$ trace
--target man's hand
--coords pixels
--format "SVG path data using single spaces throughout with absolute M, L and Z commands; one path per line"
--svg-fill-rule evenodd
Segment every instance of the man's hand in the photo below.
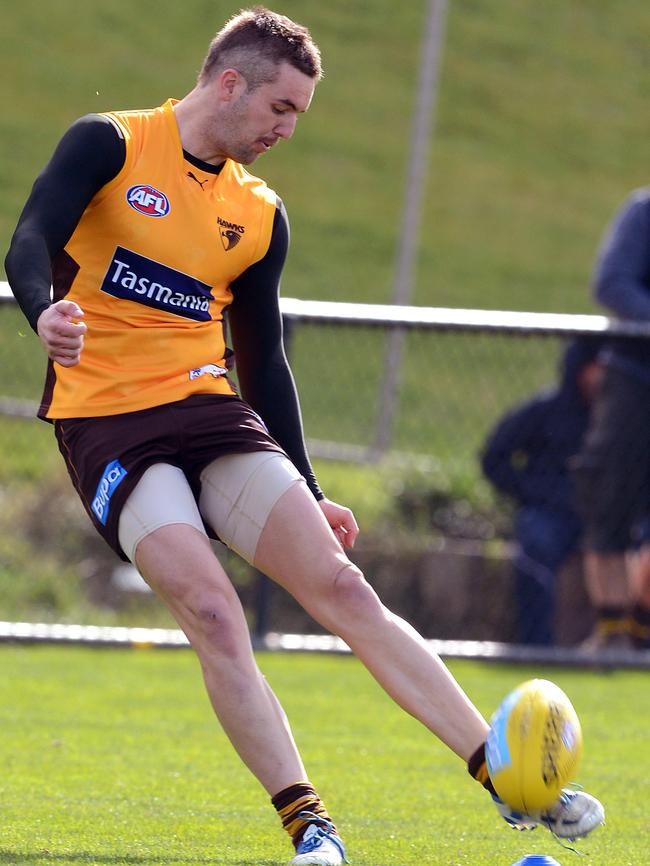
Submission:
M 64 367 L 72 367 L 79 363 L 81 353 L 87 328 L 86 324 L 80 320 L 84 314 L 80 307 L 73 301 L 62 300 L 53 304 L 42 312 L 37 321 L 37 331 L 43 345 L 50 359 Z
M 341 545 L 349 548 L 353 547 L 359 532 L 359 529 L 353 514 L 349 508 L 339 505 L 325 498 L 317 501 L 327 521 Z

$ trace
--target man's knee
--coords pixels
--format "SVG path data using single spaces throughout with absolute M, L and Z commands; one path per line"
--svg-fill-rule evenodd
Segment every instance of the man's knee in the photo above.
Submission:
M 190 603 L 185 603 L 184 621 L 187 625 L 188 639 L 202 658 L 219 656 L 231 661 L 238 657 L 248 644 L 248 632 L 239 603 L 230 598 L 228 594 L 217 590 L 211 590 L 202 593 Z
M 359 624 L 383 614 L 384 608 L 375 591 L 366 580 L 360 569 L 346 558 L 338 560 L 332 570 L 328 580 L 322 582 L 320 591 L 314 600 L 316 609 L 315 613 L 322 622 L 325 618 L 331 630 L 336 632 L 346 621 Z

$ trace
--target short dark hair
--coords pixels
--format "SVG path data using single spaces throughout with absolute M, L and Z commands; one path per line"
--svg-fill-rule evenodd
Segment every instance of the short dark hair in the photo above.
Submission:
M 230 19 L 212 40 L 198 77 L 199 84 L 206 82 L 213 75 L 230 67 L 235 68 L 246 80 L 249 91 L 263 84 L 275 80 L 279 63 L 286 62 L 313 79 L 320 79 L 322 75 L 320 52 L 308 29 L 285 16 L 274 12 L 262 6 L 244 9 Z

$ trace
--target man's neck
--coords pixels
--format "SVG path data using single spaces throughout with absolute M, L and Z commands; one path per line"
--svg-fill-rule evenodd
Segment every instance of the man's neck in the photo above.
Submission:
M 205 133 L 205 119 L 207 112 L 205 88 L 197 86 L 181 100 L 174 105 L 174 112 L 183 149 L 200 161 L 216 166 L 223 164 L 227 157 L 208 144 Z

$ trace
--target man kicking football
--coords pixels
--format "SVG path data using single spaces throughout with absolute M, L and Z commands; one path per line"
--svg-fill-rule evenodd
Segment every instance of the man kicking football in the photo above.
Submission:
M 346 860 L 342 839 L 304 766 L 282 707 L 256 665 L 245 617 L 233 585 L 212 551 L 208 535 L 219 539 L 290 592 L 314 619 L 344 640 L 391 697 L 452 749 L 494 796 L 485 765 L 484 745 L 489 727 L 435 653 L 412 627 L 387 609 L 343 550 L 353 545 L 359 530 L 350 510 L 327 499 L 318 486 L 304 444 L 298 400 L 283 348 L 278 291 L 288 244 L 288 221 L 279 196 L 244 168 L 294 132 L 298 117 L 308 109 L 321 74 L 320 55 L 306 27 L 258 6 L 234 16 L 213 39 L 195 87 L 180 101 L 172 99 L 153 109 L 112 112 L 80 118 L 66 132 L 31 193 L 14 235 L 5 267 L 16 298 L 46 349 L 50 362 L 39 416 L 52 422 L 70 477 L 95 527 L 120 557 L 132 561 L 175 617 L 197 653 L 214 711 L 238 754 L 266 790 L 295 848 L 294 866 L 335 866 Z M 602 806 L 586 793 L 567 792 L 546 815 L 518 815 L 496 799 L 498 810 L 513 827 L 544 824 L 560 836 L 583 836 L 603 821 Z M 226 310 L 242 396 L 228 377 L 234 356 L 226 344 L 224 317 Z

